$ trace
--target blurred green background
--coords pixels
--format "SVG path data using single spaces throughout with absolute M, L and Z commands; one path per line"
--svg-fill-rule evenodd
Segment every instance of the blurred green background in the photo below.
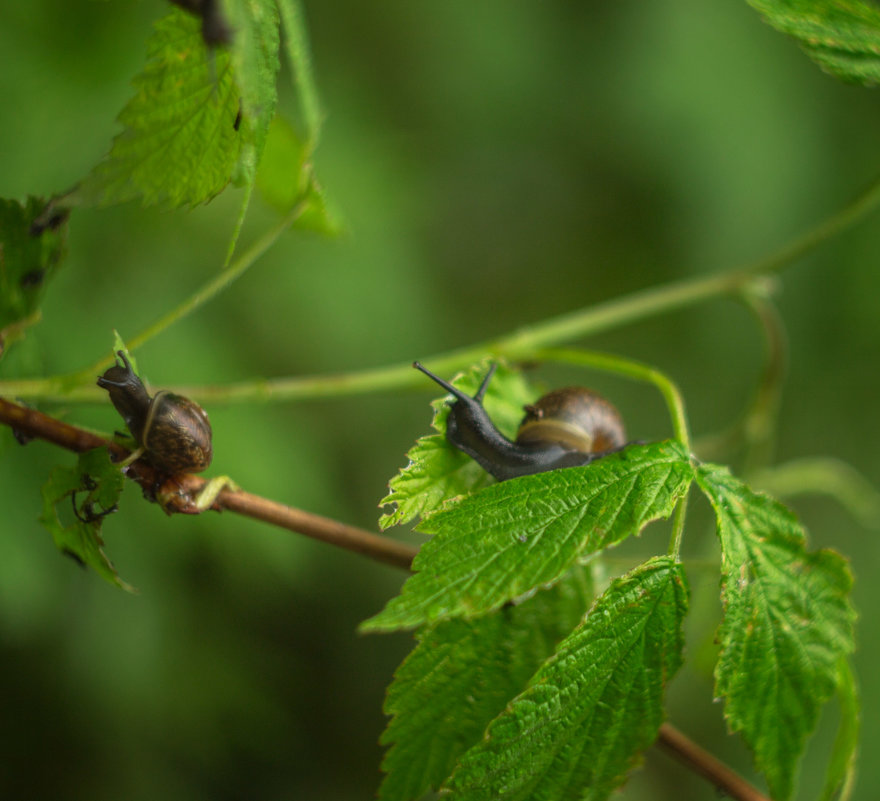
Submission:
M 880 172 L 878 94 L 828 78 L 742 2 L 518 2 L 363 2 L 306 3 L 326 124 L 317 159 L 318 176 L 347 219 L 349 234 L 337 241 L 291 232 L 227 293 L 141 350 L 140 367 L 156 387 L 340 371 L 418 359 L 647 286 L 736 265 L 766 254 L 843 205 Z M 139 595 L 125 595 L 60 556 L 38 523 L 40 487 L 52 465 L 74 459 L 39 442 L 0 455 L 3 505 L 0 544 L 0 797 L 66 799 L 368 799 L 378 786 L 383 690 L 410 644 L 409 636 L 359 638 L 354 627 L 393 594 L 405 577 L 395 570 L 232 515 L 167 518 L 130 487 L 104 530 L 110 556 Z M 4 4 L 0 29 L 0 196 L 48 195 L 72 185 L 107 151 L 153 21 L 167 10 L 162 1 L 36 0 Z M 45 375 L 79 369 L 108 351 L 113 327 L 129 338 L 194 290 L 220 267 L 240 197 L 234 189 L 192 214 L 127 206 L 73 214 L 68 261 L 48 295 L 41 324 L 0 365 L 0 376 Z M 880 216 L 876 215 L 785 271 L 778 300 L 789 332 L 790 364 L 779 427 L 778 458 L 838 455 L 880 484 L 876 413 Z M 368 528 L 375 528 L 378 500 L 412 440 L 428 430 L 430 387 L 422 392 L 290 404 L 211 407 L 216 455 L 213 473 L 231 473 L 246 489 Z M 586 345 L 654 363 L 681 383 L 697 436 L 728 424 L 750 396 L 761 365 L 762 342 L 746 310 L 728 300 L 593 337 Z M 827 499 L 798 499 L 794 504 L 817 545 L 836 547 L 853 560 L 861 619 L 857 656 L 865 707 L 859 799 L 880 797 L 877 647 L 878 538 Z M 720 706 L 712 703 L 711 636 L 718 612 L 714 574 L 694 569 L 694 603 L 707 602 L 692 624 L 689 666 L 670 688 L 670 718 L 751 777 L 750 758 L 736 738 L 726 736 Z M 619 403 L 633 437 L 648 440 L 670 433 L 656 393 L 612 378 L 545 369 L 542 379 L 591 383 Z M 714 790 L 655 751 L 625 791 L 631 799 L 714 798 Z M 799 799 L 816 798 L 837 715 L 831 704 L 805 762 Z M 70 420 L 108 430 L 119 424 L 108 405 L 59 409 Z M 703 505 L 695 502 L 690 533 L 697 553 L 713 553 Z M 246 244 L 274 221 L 273 213 L 256 201 L 242 237 Z M 636 546 L 644 555 L 665 549 L 663 534 L 649 532 Z M 295 107 L 285 75 L 281 109 Z

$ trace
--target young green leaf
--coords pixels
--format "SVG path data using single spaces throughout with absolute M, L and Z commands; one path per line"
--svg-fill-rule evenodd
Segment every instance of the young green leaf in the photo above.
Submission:
M 383 530 L 395 525 L 404 524 L 418 517 L 424 517 L 439 507 L 448 499 L 474 491 L 491 483 L 492 479 L 475 461 L 462 452 L 451 448 L 444 435 L 432 434 L 420 438 L 407 454 L 411 462 L 389 481 L 390 493 L 382 499 L 381 504 L 394 504 L 396 508 L 380 516 L 379 525 Z
M 106 580 L 127 591 L 133 591 L 132 587 L 122 580 L 104 552 L 100 533 L 103 517 L 115 508 L 125 481 L 119 468 L 111 463 L 105 447 L 80 454 L 77 466 L 72 468 L 56 467 L 42 488 L 43 510 L 40 521 L 51 534 L 56 545 L 62 552 L 93 568 Z M 73 519 L 68 524 L 63 524 L 58 512 Z
M 209 51 L 202 40 L 200 20 L 177 7 L 157 22 L 148 46 L 148 62 L 143 72 L 134 79 L 135 93 L 118 117 L 124 129 L 114 140 L 110 153 L 92 171 L 72 194 L 70 202 L 104 205 L 140 199 L 144 205 L 158 204 L 169 207 L 194 206 L 210 200 L 226 186 L 239 159 L 243 137 L 236 125 L 240 102 L 229 53 L 221 48 Z
M 421 437 L 407 454 L 409 462 L 389 483 L 390 493 L 379 504 L 395 504 L 397 509 L 383 515 L 378 522 L 382 529 L 408 522 L 419 516 L 424 517 L 441 506 L 447 499 L 472 492 L 490 483 L 493 479 L 476 462 L 450 444 L 445 437 L 446 422 L 449 406 L 446 396 L 431 403 L 435 411 L 432 425 L 439 433 Z M 513 439 L 523 415 L 523 406 L 535 400 L 538 393 L 528 385 L 520 373 L 499 364 L 486 393 L 484 405 L 490 417 L 502 433 Z M 475 394 L 489 365 L 483 364 L 454 379 L 452 384 L 471 395 Z
M 518 605 L 505 607 L 495 614 L 471 621 L 449 620 L 423 630 L 418 635 L 419 644 L 401 664 L 388 691 L 385 712 L 393 717 L 380 742 L 391 746 L 382 764 L 386 775 L 379 792 L 380 801 L 403 801 L 420 798 L 431 788 L 437 789 L 451 773 L 460 756 L 479 741 L 488 723 L 518 694 L 535 671 L 582 619 L 593 597 L 589 566 L 576 566 L 553 589 L 542 591 Z
M 719 633 L 721 652 L 716 669 L 716 693 L 726 699 L 725 713 L 732 730 L 741 732 L 755 754 L 757 766 L 766 775 L 773 798 L 783 801 L 792 794 L 797 764 L 809 734 L 814 730 L 821 707 L 835 690 L 840 660 L 853 649 L 853 623 L 856 616 L 847 598 L 853 581 L 844 558 L 831 551 L 806 552 L 804 531 L 791 512 L 775 500 L 756 493 L 721 466 L 702 465 L 696 479 L 715 509 L 722 552 L 722 594 L 724 617 Z
M 118 331 L 114 328 L 113 333 L 114 342 L 113 347 L 113 355 L 117 355 L 120 351 L 123 352 L 131 365 L 134 372 L 140 377 L 136 357 L 130 353 L 124 341 Z
M 31 196 L 24 206 L 14 200 L 0 199 L 0 358 L 11 343 L 23 336 L 26 328 L 39 320 L 39 308 L 46 288 L 63 259 L 66 249 L 66 214 L 45 219 L 47 210 L 45 202 Z
M 681 626 L 687 607 L 686 581 L 680 566 L 668 557 L 654 558 L 611 584 L 579 627 L 561 643 L 554 657 L 539 669 L 527 687 L 488 728 L 485 738 L 465 755 L 446 786 L 455 801 L 560 801 L 567 799 L 603 800 L 624 781 L 627 773 L 637 762 L 640 752 L 651 745 L 663 720 L 663 695 L 665 684 L 681 666 L 683 641 Z
M 876 5 L 855 0 L 748 0 L 749 4 L 759 12 L 770 25 L 797 40 L 806 53 L 826 71 L 845 80 L 870 85 L 880 82 L 880 10 Z
M 418 530 L 434 535 L 422 548 L 413 563 L 415 574 L 407 580 L 400 595 L 390 601 L 382 612 L 362 624 L 362 630 L 388 630 L 411 627 L 450 617 L 482 615 L 542 585 L 555 583 L 578 558 L 608 547 L 641 530 L 649 521 L 668 516 L 693 480 L 693 468 L 688 454 L 674 441 L 636 445 L 587 465 L 526 476 L 493 485 L 435 513 L 421 523 Z

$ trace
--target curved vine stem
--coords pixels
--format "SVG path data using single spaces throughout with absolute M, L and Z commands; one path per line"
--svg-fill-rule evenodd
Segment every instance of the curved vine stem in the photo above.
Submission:
M 651 384 L 657 388 L 666 403 L 671 420 L 675 439 L 688 451 L 690 451 L 690 439 L 683 398 L 676 384 L 662 372 L 646 364 L 614 355 L 599 352 L 575 349 L 542 349 L 532 353 L 531 358 L 541 361 L 553 361 L 578 366 L 588 367 L 634 380 Z
M 126 341 L 127 347 L 133 351 L 206 303 L 237 279 L 259 259 L 298 218 L 303 212 L 308 202 L 307 200 L 300 201 L 274 226 L 265 233 L 236 259 L 230 261 L 235 242 L 248 204 L 251 191 L 249 186 L 236 225 L 236 231 L 231 243 L 224 268 L 213 278 L 175 308 L 162 316 L 142 331 Z M 111 353 L 76 374 L 76 377 L 86 376 L 91 383 L 95 374 L 100 373 L 113 362 L 115 356 Z
M 739 294 L 750 289 L 761 294 L 767 276 L 777 273 L 801 256 L 857 222 L 880 203 L 880 182 L 878 178 L 865 193 L 809 231 L 770 256 L 732 270 L 655 287 L 557 317 L 472 346 L 447 352 L 421 361 L 440 374 L 452 373 L 490 355 L 514 361 L 529 359 L 535 351 L 697 304 L 713 298 Z M 251 381 L 219 387 L 176 387 L 172 388 L 203 402 L 284 401 L 321 397 L 344 396 L 419 386 L 408 359 L 403 363 L 341 374 Z M 40 379 L 0 382 L 0 394 L 69 402 L 96 402 L 103 394 L 91 384 L 93 377 L 110 362 L 103 360 L 72 376 L 59 376 Z M 141 334 L 135 341 L 152 336 L 209 299 L 241 273 L 269 248 L 303 210 L 298 206 L 219 276 L 182 305 Z
M 278 3 L 278 7 L 284 27 L 286 42 L 286 50 L 293 80 L 295 84 L 300 116 L 304 134 L 303 138 L 308 144 L 308 150 L 312 152 L 318 141 L 323 118 L 313 72 L 304 12 L 301 1 L 295 0 L 291 2 Z
M 880 493 L 866 477 L 850 465 L 835 458 L 819 456 L 797 459 L 753 472 L 750 477 L 750 484 L 777 497 L 783 498 L 806 494 L 823 495 L 835 500 L 866 529 L 880 529 Z
M 745 449 L 745 461 L 743 472 L 747 474 L 764 466 L 771 460 L 774 443 L 775 426 L 781 400 L 782 388 L 787 366 L 787 345 L 784 324 L 774 303 L 766 293 L 743 293 L 741 299 L 756 321 L 764 342 L 764 356 L 763 365 L 751 400 L 739 419 L 728 428 L 712 435 L 701 437 L 693 449 L 704 458 L 716 458 L 742 443 Z
M 784 324 L 775 304 L 765 297 L 748 294 L 742 298 L 754 316 L 763 335 L 765 346 L 764 366 L 751 403 L 743 419 L 742 426 L 746 447 L 744 471 L 747 474 L 771 462 L 775 444 L 776 423 L 781 402 L 783 384 L 787 367 L 787 343 Z

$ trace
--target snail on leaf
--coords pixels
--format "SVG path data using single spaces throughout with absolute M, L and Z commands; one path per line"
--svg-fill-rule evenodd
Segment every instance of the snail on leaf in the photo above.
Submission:
M 570 387 L 552 391 L 534 403 L 525 407 L 525 414 L 514 442 L 498 430 L 481 404 L 496 366 L 491 366 L 475 396 L 470 396 L 416 362 L 412 365 L 427 375 L 454 396 L 446 423 L 446 437 L 451 444 L 470 456 L 499 481 L 565 467 L 585 465 L 607 454 L 622 449 L 626 443 L 625 429 L 619 413 L 611 403 L 591 390 L 580 387 Z

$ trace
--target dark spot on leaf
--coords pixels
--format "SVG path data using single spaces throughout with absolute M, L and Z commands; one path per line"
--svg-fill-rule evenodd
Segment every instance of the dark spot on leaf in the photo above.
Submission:
M 70 208 L 60 208 L 55 205 L 54 201 L 49 201 L 42 213 L 33 220 L 29 228 L 29 232 L 31 236 L 36 237 L 40 236 L 47 230 L 55 231 L 68 219 L 70 212 Z
M 86 569 L 86 564 L 82 558 L 77 554 L 71 550 L 67 548 L 63 548 L 62 551 L 63 554 L 71 559 L 78 564 L 81 568 Z
M 34 269 L 24 274 L 20 280 L 20 285 L 22 289 L 29 289 L 39 286 L 42 282 L 45 276 L 45 269 Z

